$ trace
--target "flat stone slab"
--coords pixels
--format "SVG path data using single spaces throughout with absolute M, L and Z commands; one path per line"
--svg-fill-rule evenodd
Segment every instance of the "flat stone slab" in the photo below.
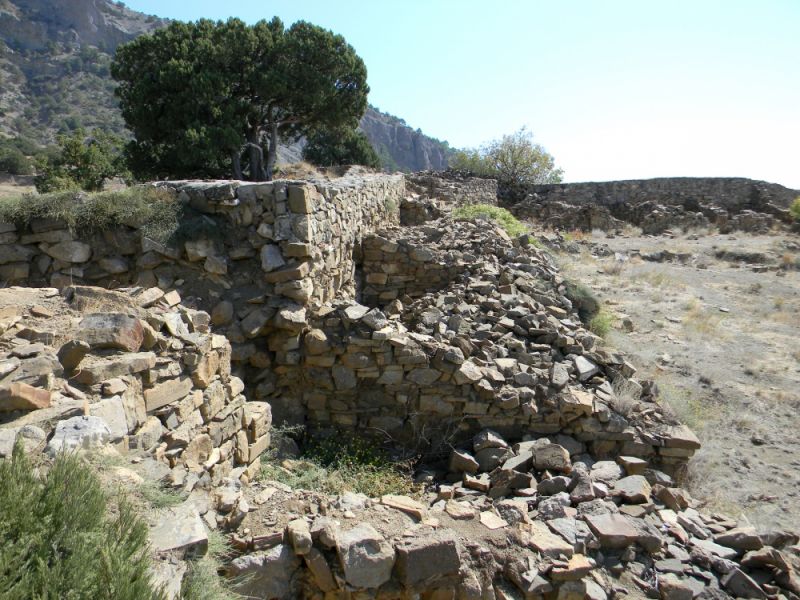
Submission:
M 156 525 L 150 530 L 150 538 L 153 549 L 156 553 L 163 553 L 174 552 L 182 557 L 190 554 L 194 556 L 201 556 L 206 553 L 208 546 L 208 539 L 205 527 L 193 503 L 185 503 L 176 507 L 163 510 L 159 515 Z
M 609 513 L 597 515 L 586 515 L 586 521 L 592 531 L 598 539 L 603 547 L 614 548 L 624 548 L 636 542 L 639 536 L 638 530 L 631 524 L 627 518 L 618 514 Z

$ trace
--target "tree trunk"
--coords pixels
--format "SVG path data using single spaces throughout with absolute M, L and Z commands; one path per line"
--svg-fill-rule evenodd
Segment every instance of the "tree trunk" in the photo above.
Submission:
M 272 180 L 273 173 L 277 160 L 277 151 L 279 136 L 277 123 L 274 122 L 270 124 L 269 137 L 269 144 L 265 168 L 266 170 L 266 178 L 268 181 Z
M 257 181 L 262 180 L 262 171 L 263 154 L 258 146 L 258 128 L 253 127 L 248 134 L 248 140 L 250 164 L 250 181 Z
M 237 180 L 242 180 L 244 179 L 241 166 L 240 153 L 239 151 L 233 151 L 231 155 L 232 163 L 234 178 Z

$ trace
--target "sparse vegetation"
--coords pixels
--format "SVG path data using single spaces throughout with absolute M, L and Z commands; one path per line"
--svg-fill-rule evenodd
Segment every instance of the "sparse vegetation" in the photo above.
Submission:
M 473 204 L 460 207 L 453 211 L 453 217 L 458 220 L 465 220 L 488 219 L 493 220 L 504 229 L 509 236 L 517 237 L 528 232 L 528 228 L 518 220 L 507 210 L 503 208 L 487 204 Z
M 615 316 L 605 309 L 601 309 L 598 313 L 593 316 L 589 322 L 589 330 L 599 336 L 605 338 L 610 331 L 615 321 Z
M 36 469 L 19 444 L 15 447 L 12 459 L 0 462 L 0 585 L 4 600 L 26 600 L 32 598 L 91 598 L 113 600 L 162 599 L 163 595 L 151 584 L 147 548 L 147 527 L 124 501 L 115 507 L 112 515 L 107 497 L 92 470 L 76 455 L 60 454 L 50 467 L 42 465 Z
M 321 440 L 315 439 L 309 442 L 301 459 L 278 461 L 275 457 L 263 464 L 260 475 L 262 479 L 278 481 L 295 489 L 308 489 L 330 494 L 340 494 L 347 491 L 365 494 L 373 498 L 386 494 L 414 494 L 414 488 L 408 463 L 392 461 L 376 444 L 362 438 L 332 436 Z
M 800 195 L 792 203 L 789 208 L 789 211 L 795 221 L 800 222 Z
M 563 171 L 556 167 L 553 157 L 540 145 L 533 142 L 533 135 L 523 127 L 514 133 L 492 141 L 476 149 L 469 149 L 455 152 L 449 160 L 450 168 L 467 172 L 477 176 L 497 179 L 501 183 L 507 185 L 519 185 L 561 182 Z
M 594 317 L 600 311 L 600 302 L 591 290 L 583 284 L 571 282 L 566 282 L 566 288 L 565 295 L 572 303 L 584 323 L 590 323 Z
M 40 158 L 37 162 L 38 175 L 35 180 L 36 189 L 41 193 L 76 190 L 97 191 L 102 190 L 105 180 L 116 177 L 129 178 L 122 150 L 122 138 L 101 130 L 96 130 L 88 134 L 81 128 L 69 135 L 59 135 L 58 140 L 58 153 L 47 158 Z
M 49 218 L 63 221 L 70 229 L 84 234 L 96 232 L 123 225 L 138 225 L 148 237 L 162 243 L 167 241 L 179 231 L 181 206 L 168 192 L 154 188 L 136 187 L 120 191 L 92 193 L 61 192 L 45 194 L 0 198 L 0 221 L 16 223 L 19 227 L 26 227 L 35 219 Z
M 208 551 L 203 557 L 190 561 L 182 588 L 182 599 L 187 600 L 239 600 L 241 596 L 232 591 L 227 580 L 219 575 L 225 559 L 231 552 L 230 544 L 225 536 L 217 531 L 208 531 Z

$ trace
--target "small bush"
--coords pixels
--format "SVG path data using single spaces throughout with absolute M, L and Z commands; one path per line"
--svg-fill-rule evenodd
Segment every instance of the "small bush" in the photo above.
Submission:
M 509 236 L 516 237 L 528 233 L 527 227 L 513 216 L 509 211 L 503 208 L 486 204 L 475 204 L 459 207 L 453 211 L 453 217 L 458 220 L 466 220 L 489 219 L 493 220 L 504 229 Z
M 217 531 L 209 531 L 209 537 L 208 551 L 204 556 L 189 563 L 188 570 L 182 588 L 182 600 L 238 600 L 243 598 L 230 589 L 230 581 L 219 575 L 225 560 L 231 553 L 231 547 L 225 536 Z
M 600 303 L 594 294 L 589 288 L 582 284 L 567 282 L 566 285 L 565 295 L 573 305 L 582 321 L 586 324 L 590 323 L 600 309 Z
M 614 321 L 613 315 L 605 310 L 600 310 L 597 314 L 593 316 L 589 322 L 589 330 L 593 333 L 601 337 L 605 338 L 610 331 Z
M 147 526 L 137 518 L 128 504 L 120 504 L 112 517 L 109 513 L 108 501 L 99 481 L 90 468 L 75 455 L 61 454 L 46 474 L 40 474 L 25 456 L 21 445 L 16 445 L 11 459 L 0 463 L 0 589 L 5 600 L 20 600 L 34 598 L 87 598 L 111 600 L 162 599 L 163 595 L 151 583 L 147 550 Z
M 789 211 L 795 221 L 800 222 L 800 195 L 792 203 L 789 208 Z

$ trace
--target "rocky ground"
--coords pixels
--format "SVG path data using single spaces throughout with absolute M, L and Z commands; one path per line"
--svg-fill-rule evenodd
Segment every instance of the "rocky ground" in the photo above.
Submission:
M 800 354 L 797 343 L 800 326 L 800 240 L 792 235 L 711 234 L 643 236 L 632 233 L 614 236 L 599 232 L 560 241 L 553 238 L 565 274 L 590 286 L 614 319 L 608 338 L 611 344 L 629 353 L 643 375 L 657 380 L 663 399 L 698 433 L 703 445 L 691 464 L 689 484 L 693 493 L 715 507 L 732 514 L 742 514 L 757 524 L 795 526 L 800 522 L 800 444 L 796 435 L 800 421 Z

